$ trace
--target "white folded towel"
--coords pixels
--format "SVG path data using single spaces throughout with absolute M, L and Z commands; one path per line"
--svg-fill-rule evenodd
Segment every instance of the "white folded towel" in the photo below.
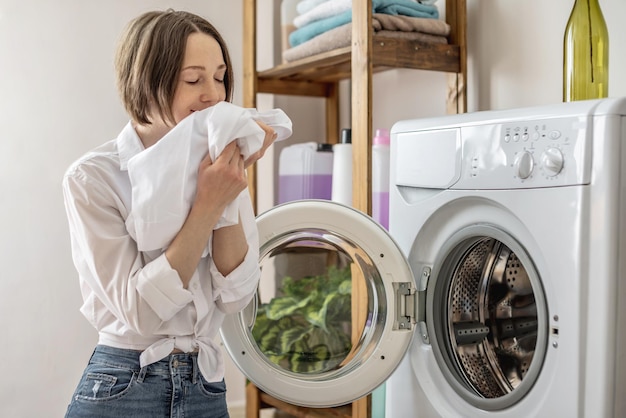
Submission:
M 312 9 L 318 5 L 325 2 L 330 1 L 328 0 L 302 0 L 297 3 L 296 8 L 298 14 L 303 14 Z
M 284 140 L 292 134 L 292 122 L 282 110 L 276 109 L 264 112 L 239 107 L 228 102 L 221 102 L 202 111 L 195 112 L 183 120 L 155 144 L 134 156 L 128 162 L 128 171 L 132 189 L 132 208 L 126 223 L 129 233 L 136 241 L 141 252 L 167 248 L 182 226 L 188 214 L 195 197 L 197 182 L 197 173 L 200 163 L 208 151 L 213 162 L 229 143 L 236 139 L 244 160 L 261 148 L 266 134 L 255 121 L 261 121 L 272 127 L 278 135 L 276 141 Z M 215 229 L 238 223 L 239 199 L 249 191 L 244 190 L 240 196 L 227 206 Z
M 295 28 L 300 28 L 312 22 L 334 16 L 342 13 L 352 8 L 352 0 L 335 0 L 321 3 L 310 10 L 297 16 L 293 21 Z

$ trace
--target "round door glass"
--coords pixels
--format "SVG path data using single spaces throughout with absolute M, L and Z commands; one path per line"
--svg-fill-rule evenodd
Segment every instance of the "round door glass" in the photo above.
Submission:
M 291 404 L 318 407 L 343 405 L 368 394 L 386 380 L 404 356 L 413 335 L 405 316 L 406 312 L 396 308 L 399 288 L 414 289 L 412 273 L 404 256 L 385 229 L 361 212 L 330 201 L 296 201 L 276 207 L 257 217 L 260 240 L 260 257 L 261 277 L 256 296 L 251 304 L 240 314 L 227 316 L 222 327 L 222 335 L 228 352 L 244 374 L 262 390 Z M 414 305 L 401 303 L 402 307 Z
M 283 371 L 309 375 L 335 371 L 347 365 L 368 334 L 366 321 L 368 306 L 373 291 L 364 280 L 362 271 L 375 271 L 372 260 L 344 238 L 313 229 L 302 229 L 267 243 L 261 257 L 261 284 L 257 293 L 258 305 L 251 333 L 261 353 L 277 367 Z M 352 286 L 365 289 L 365 303 L 361 306 L 352 297 Z M 387 310 L 380 306 L 372 306 L 375 315 L 385 315 Z

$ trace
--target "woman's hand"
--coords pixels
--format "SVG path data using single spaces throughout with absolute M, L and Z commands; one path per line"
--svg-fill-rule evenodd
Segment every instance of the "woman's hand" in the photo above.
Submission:
M 244 163 L 246 169 L 262 157 L 267 149 L 273 144 L 277 137 L 277 133 L 271 127 L 260 121 L 256 121 L 258 125 L 262 128 L 265 133 L 264 141 L 262 146 L 260 150 L 254 153 L 248 157 Z
M 247 186 L 247 180 L 245 174 L 244 161 L 236 141 L 231 141 L 220 154 L 213 163 L 208 153 L 201 163 L 198 172 L 198 178 L 195 204 L 207 204 L 214 207 L 217 206 L 218 210 L 222 210 L 240 194 Z

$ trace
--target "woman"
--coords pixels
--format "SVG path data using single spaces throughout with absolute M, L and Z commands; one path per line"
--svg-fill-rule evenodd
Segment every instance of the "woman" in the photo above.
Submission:
M 239 207 L 239 223 L 213 230 L 223 211 L 246 187 L 245 168 L 259 159 L 276 138 L 273 129 L 258 121 L 265 134 L 263 148 L 244 161 L 235 142 L 231 142 L 213 162 L 207 154 L 198 170 L 195 199 L 184 224 L 165 251 L 139 251 L 125 224 L 132 206 L 132 189 L 127 170 L 128 159 L 155 144 L 186 116 L 224 101 L 230 101 L 233 87 L 233 73 L 226 45 L 214 27 L 201 17 L 183 11 L 146 12 L 132 21 L 123 36 L 116 55 L 116 70 L 120 95 L 131 120 L 118 137 L 82 157 L 69 168 L 64 178 L 63 188 L 70 229 L 73 258 L 79 275 L 84 304 L 80 310 L 98 331 L 99 341 L 68 408 L 66 417 L 228 417 L 225 395 L 223 360 L 218 346 L 213 342 L 225 314 L 239 311 L 248 303 L 255 291 L 259 276 L 257 231 L 249 195 Z M 203 257 L 207 244 L 211 252 Z

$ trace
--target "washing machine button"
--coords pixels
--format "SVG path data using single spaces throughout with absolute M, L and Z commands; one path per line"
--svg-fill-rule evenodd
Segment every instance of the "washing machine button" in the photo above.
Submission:
M 531 175 L 534 168 L 534 162 L 532 154 L 528 151 L 524 151 L 518 155 L 515 162 L 516 174 L 520 179 L 527 179 Z

